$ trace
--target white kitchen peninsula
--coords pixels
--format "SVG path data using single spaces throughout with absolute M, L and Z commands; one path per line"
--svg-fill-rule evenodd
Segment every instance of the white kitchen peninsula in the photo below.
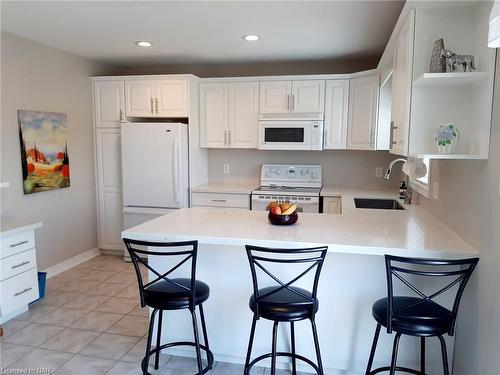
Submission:
M 244 246 L 246 244 L 275 247 L 300 247 L 327 245 L 329 250 L 322 272 L 318 295 L 320 305 L 317 320 L 324 366 L 326 374 L 349 374 L 364 373 L 375 326 L 371 313 L 372 304 L 387 294 L 383 254 L 417 257 L 431 257 L 444 258 L 477 256 L 477 252 L 442 223 L 413 206 L 406 211 L 364 210 L 348 210 L 344 215 L 332 215 L 301 213 L 297 224 L 287 227 L 269 225 L 266 212 L 238 210 L 218 210 L 199 208 L 181 209 L 122 232 L 122 237 L 153 241 L 199 240 L 197 278 L 207 283 L 211 289 L 210 299 L 204 304 L 211 348 L 217 360 L 244 363 L 252 315 L 248 305 L 248 300 L 252 292 L 251 276 Z M 192 339 L 190 315 L 184 312 L 168 312 L 164 320 L 163 341 Z M 270 351 L 272 323 L 262 320 L 258 322 L 254 347 L 254 356 Z M 309 324 L 304 322 L 296 324 L 297 338 L 297 352 L 311 358 L 315 358 Z M 398 364 L 417 367 L 419 353 L 417 339 L 407 338 L 402 341 Z M 427 360 L 429 373 L 440 371 L 441 363 L 437 340 L 430 339 Z M 390 355 L 392 337 L 384 333 L 380 340 L 375 361 L 376 366 L 386 362 Z M 289 350 L 288 324 L 282 324 L 277 349 Z M 453 340 L 448 340 L 448 352 L 452 361 Z M 194 353 L 176 351 L 177 354 L 194 355 Z M 299 370 L 308 371 L 309 367 L 301 366 Z M 294 274 L 292 267 L 289 274 Z

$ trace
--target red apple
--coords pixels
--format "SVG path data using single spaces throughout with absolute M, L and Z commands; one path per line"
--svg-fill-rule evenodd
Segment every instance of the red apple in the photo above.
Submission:
M 280 207 L 279 206 L 275 206 L 271 208 L 271 213 L 276 215 L 280 215 L 282 212 Z

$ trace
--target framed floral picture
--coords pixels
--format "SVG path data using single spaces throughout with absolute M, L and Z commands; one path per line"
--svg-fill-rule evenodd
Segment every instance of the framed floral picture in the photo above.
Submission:
M 22 168 L 23 184 L 24 194 L 30 194 L 54 189 L 58 189 L 70 186 L 69 160 L 67 143 L 68 131 L 67 114 L 59 113 L 18 110 L 18 117 Z

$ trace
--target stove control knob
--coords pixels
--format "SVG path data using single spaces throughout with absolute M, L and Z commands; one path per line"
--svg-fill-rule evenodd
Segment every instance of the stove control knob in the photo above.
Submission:
M 301 170 L 301 175 L 304 175 L 308 172 L 304 169 Z
M 276 169 L 276 174 L 279 175 L 281 175 L 282 172 L 279 168 L 277 171 Z
M 270 177 L 271 175 L 271 173 L 268 169 L 265 173 L 266 177 Z
M 314 180 L 317 176 L 317 174 L 316 173 L 312 173 L 311 176 Z

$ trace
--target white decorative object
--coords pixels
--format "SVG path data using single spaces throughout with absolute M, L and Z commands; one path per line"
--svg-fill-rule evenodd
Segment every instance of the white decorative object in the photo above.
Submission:
M 411 178 L 416 179 L 426 176 L 427 172 L 427 167 L 423 161 L 423 159 L 409 157 L 407 161 L 403 164 L 402 170 L 405 174 Z
M 496 0 L 493 5 L 490 16 L 489 21 L 488 47 L 493 48 L 500 48 L 500 1 Z
M 439 154 L 451 154 L 454 150 L 460 138 L 459 132 L 455 125 L 451 124 L 452 123 L 446 124 L 441 123 L 441 124 L 436 134 L 436 142 L 438 149 Z

